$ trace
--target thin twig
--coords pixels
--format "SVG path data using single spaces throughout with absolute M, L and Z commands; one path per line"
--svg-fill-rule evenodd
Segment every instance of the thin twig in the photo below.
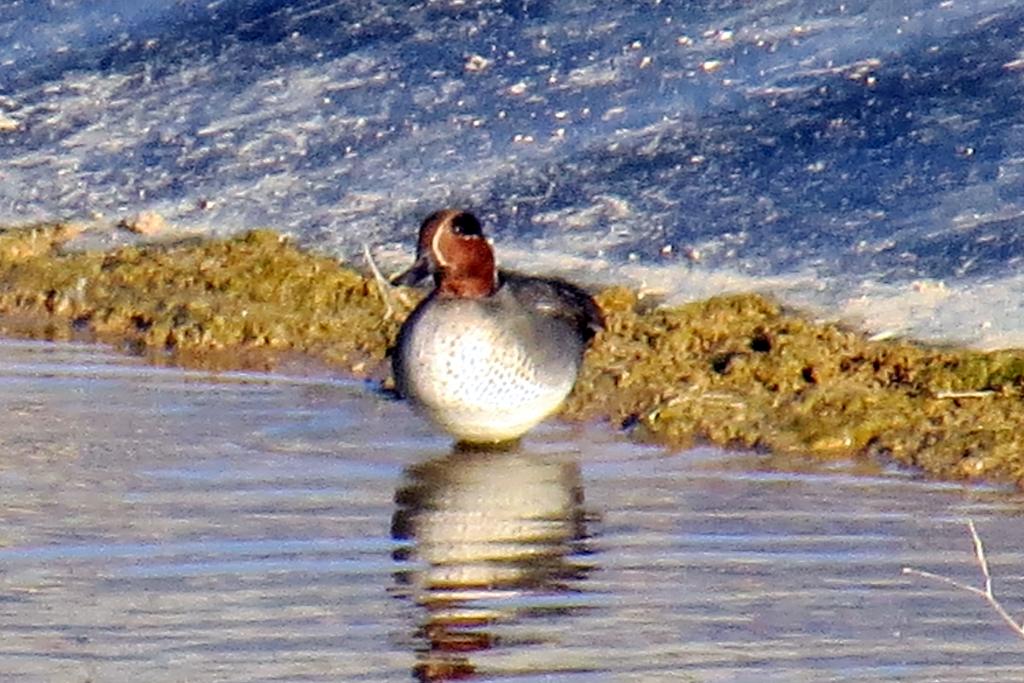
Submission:
M 972 398 L 983 398 L 991 396 L 997 393 L 993 390 L 978 390 L 974 391 L 941 391 L 935 393 L 935 399 L 949 399 Z
M 983 543 L 976 529 L 973 519 L 968 519 L 967 524 L 972 537 L 975 555 L 985 580 L 985 587 L 982 589 L 968 585 L 945 576 L 905 566 L 902 571 L 905 575 L 914 575 L 948 584 L 960 589 L 983 597 L 1000 617 L 1020 638 L 1024 639 L 1024 622 L 1018 622 L 1012 617 L 995 596 L 993 591 L 992 578 Z
M 935 580 L 941 582 L 946 583 L 960 589 L 974 593 L 983 597 L 987 597 L 985 592 L 977 588 L 952 579 L 948 577 L 930 572 L 929 572 L 908 567 L 904 567 L 903 573 L 909 575 L 914 575 Z
M 367 243 L 362 243 L 364 256 L 372 273 L 379 292 L 386 308 L 386 318 L 391 318 L 394 314 L 394 307 L 392 303 L 391 291 L 392 287 L 389 281 L 383 275 L 377 266 L 374 260 L 369 247 Z
M 982 569 L 985 579 L 985 594 L 992 597 L 992 580 L 990 571 L 983 544 L 977 531 L 973 519 L 969 518 L 967 521 L 968 527 L 971 533 L 976 557 Z

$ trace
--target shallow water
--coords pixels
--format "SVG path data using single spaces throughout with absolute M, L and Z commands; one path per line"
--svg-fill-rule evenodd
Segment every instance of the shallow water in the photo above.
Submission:
M 1019 494 L 924 481 L 909 473 L 849 463 L 812 467 L 706 448 L 673 454 L 638 446 L 602 426 L 545 425 L 513 453 L 453 454 L 449 445 L 398 403 L 359 383 L 259 375 L 212 375 L 151 367 L 89 345 L 1 342 L 0 362 L 0 680 L 7 681 L 392 681 L 454 678 L 565 681 L 1008 681 L 1024 675 L 1024 644 L 975 596 L 900 573 L 906 564 L 980 584 L 964 519 L 971 516 L 985 540 L 998 592 L 1014 615 L 1024 606 L 1022 499 Z

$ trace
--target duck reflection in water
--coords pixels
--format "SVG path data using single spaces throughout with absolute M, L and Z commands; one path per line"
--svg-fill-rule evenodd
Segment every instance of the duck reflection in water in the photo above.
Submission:
M 449 455 L 407 468 L 405 480 L 396 493 L 396 508 L 392 522 L 392 537 L 403 543 L 395 553 L 397 594 L 418 606 L 414 678 L 425 682 L 473 678 L 483 653 L 540 644 L 552 639 L 540 631 L 569 628 L 564 618 L 585 607 L 581 584 L 590 569 L 582 484 L 577 460 L 564 455 L 542 455 L 519 452 L 471 452 L 463 446 Z

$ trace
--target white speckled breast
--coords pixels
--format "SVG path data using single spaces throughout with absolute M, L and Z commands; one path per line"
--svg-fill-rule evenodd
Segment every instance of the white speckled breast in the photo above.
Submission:
M 525 306 L 505 288 L 485 299 L 467 299 L 432 296 L 425 300 L 403 325 L 393 361 L 397 389 L 421 407 L 428 417 L 462 441 L 493 442 L 517 438 L 557 409 L 574 386 L 586 342 L 566 319 L 544 314 Z

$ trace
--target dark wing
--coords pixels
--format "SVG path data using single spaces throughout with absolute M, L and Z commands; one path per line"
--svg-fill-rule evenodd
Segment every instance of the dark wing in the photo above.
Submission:
M 577 286 L 557 278 L 537 278 L 507 271 L 499 271 L 499 281 L 502 286 L 509 286 L 520 300 L 531 302 L 536 309 L 554 317 L 566 319 L 580 331 L 588 343 L 605 325 L 604 316 L 590 294 Z

